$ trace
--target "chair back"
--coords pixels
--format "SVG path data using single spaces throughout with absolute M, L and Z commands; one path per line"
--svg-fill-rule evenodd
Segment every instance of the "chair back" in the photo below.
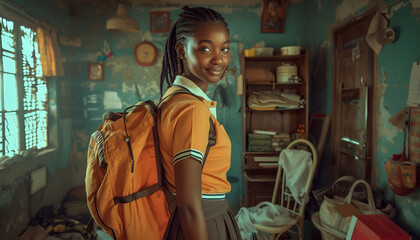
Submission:
M 272 203 L 277 205 L 283 208 L 292 214 L 299 217 L 303 218 L 304 214 L 305 207 L 308 200 L 311 187 L 314 175 L 318 165 L 318 156 L 317 151 L 315 147 L 312 143 L 305 139 L 297 139 L 292 142 L 288 145 L 286 149 L 291 149 L 298 146 L 303 146 L 312 154 L 311 159 L 312 163 L 309 170 L 309 176 L 308 174 L 304 190 L 304 195 L 299 199 L 295 199 L 290 191 L 287 186 L 286 179 L 286 174 L 284 170 L 279 163 L 276 179 L 274 190 L 272 198 Z M 304 159 L 296 159 L 296 161 L 302 161 Z M 280 198 L 280 202 L 276 201 L 279 196 Z

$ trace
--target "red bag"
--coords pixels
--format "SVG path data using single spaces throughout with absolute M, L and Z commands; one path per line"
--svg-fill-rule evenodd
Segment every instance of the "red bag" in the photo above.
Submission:
M 391 189 L 395 194 L 403 196 L 410 194 L 413 192 L 416 186 L 416 181 L 417 177 L 416 176 L 417 164 L 408 160 L 405 153 L 406 148 L 404 143 L 403 149 L 401 154 L 393 154 L 391 159 L 388 160 L 385 165 L 385 169 L 388 177 L 388 182 Z

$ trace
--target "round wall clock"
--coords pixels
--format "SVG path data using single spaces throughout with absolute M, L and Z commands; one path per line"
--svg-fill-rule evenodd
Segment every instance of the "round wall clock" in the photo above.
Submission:
M 155 46 L 151 43 L 146 41 L 144 41 L 137 44 L 134 49 L 134 57 L 137 63 L 141 66 L 150 66 L 154 64 L 156 60 L 157 56 L 157 50 Z

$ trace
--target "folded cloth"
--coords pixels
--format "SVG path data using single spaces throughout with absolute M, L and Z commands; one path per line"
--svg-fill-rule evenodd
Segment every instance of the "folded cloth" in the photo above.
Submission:
M 248 208 L 242 207 L 238 212 L 238 213 L 235 217 L 243 240 L 251 240 L 255 239 L 255 236 L 258 232 L 256 228 L 254 226 L 251 220 L 250 213 L 248 209 Z M 254 208 L 249 208 L 251 209 L 253 209 Z
M 289 189 L 295 199 L 300 203 L 301 203 L 300 199 L 302 198 L 305 192 L 306 184 L 310 169 L 312 164 L 311 157 L 311 153 L 305 150 L 291 149 L 284 149 L 280 154 L 279 159 L 279 163 L 282 167 L 286 176 L 286 185 Z
M 284 93 L 277 91 L 253 91 L 247 100 L 248 107 L 255 109 L 260 108 L 280 108 L 285 109 L 298 108 L 302 107 L 302 99 L 299 95 L 290 93 Z
M 279 206 L 267 201 L 264 201 L 259 203 L 256 207 L 249 209 L 249 213 L 252 222 L 263 225 L 273 227 L 278 227 L 287 224 L 295 224 L 297 219 L 292 218 L 290 212 Z
M 239 210 L 237 215 L 235 217 L 243 240 L 248 240 L 261 239 L 257 236 L 258 230 L 254 227 L 253 223 L 274 227 L 278 227 L 287 224 L 295 224 L 297 221 L 293 218 L 292 218 L 290 213 L 277 205 L 271 203 L 267 201 L 263 201 L 256 206 L 248 208 L 243 207 Z

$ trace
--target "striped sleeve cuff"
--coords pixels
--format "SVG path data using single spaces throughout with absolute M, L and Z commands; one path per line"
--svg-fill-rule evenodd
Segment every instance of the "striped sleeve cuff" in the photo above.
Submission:
M 173 164 L 175 164 L 179 161 L 190 157 L 197 160 L 202 164 L 203 164 L 203 155 L 200 151 L 193 149 L 189 149 L 181 151 L 176 154 L 175 155 L 173 159 Z

